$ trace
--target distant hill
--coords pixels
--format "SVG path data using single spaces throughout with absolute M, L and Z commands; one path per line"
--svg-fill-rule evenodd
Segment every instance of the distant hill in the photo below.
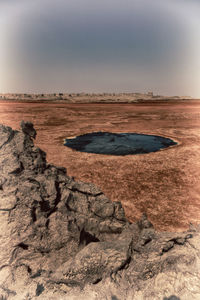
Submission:
M 128 103 L 144 101 L 153 101 L 176 100 L 187 100 L 193 98 L 189 96 L 173 96 L 167 97 L 169 96 L 154 95 L 152 91 L 147 93 L 63 93 L 41 94 L 26 94 L 28 93 L 22 94 L 14 93 L 0 94 L 0 100 L 24 101 L 45 101 L 43 102 L 50 101 L 63 101 L 67 103 L 96 103 L 96 102 L 100 103 L 121 102 Z

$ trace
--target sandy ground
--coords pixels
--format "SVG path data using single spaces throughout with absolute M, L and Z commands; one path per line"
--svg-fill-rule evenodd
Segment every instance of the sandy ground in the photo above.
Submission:
M 200 101 L 191 100 L 186 102 L 155 103 L 115 104 L 75 104 L 53 103 L 21 103 L 0 101 L 0 122 L 19 130 L 19 124 L 22 119 L 32 121 L 38 133 L 35 143 L 46 152 L 48 161 L 57 165 L 65 166 L 69 175 L 86 182 L 92 182 L 99 186 L 106 195 L 114 201 L 121 201 L 125 209 L 126 214 L 130 221 L 136 221 L 145 212 L 157 230 L 183 231 L 192 223 L 200 223 Z M 100 155 L 77 152 L 62 145 L 65 138 L 94 131 L 125 132 L 133 132 L 160 135 L 168 137 L 178 141 L 178 145 L 155 153 L 123 156 Z

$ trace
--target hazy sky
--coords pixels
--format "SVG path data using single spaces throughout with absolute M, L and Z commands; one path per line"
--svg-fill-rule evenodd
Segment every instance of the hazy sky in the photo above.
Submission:
M 0 92 L 78 92 L 83 91 L 87 92 L 152 91 L 159 94 L 174 95 L 191 95 L 200 98 L 200 0 L 194 0 L 44 0 L 0 0 Z

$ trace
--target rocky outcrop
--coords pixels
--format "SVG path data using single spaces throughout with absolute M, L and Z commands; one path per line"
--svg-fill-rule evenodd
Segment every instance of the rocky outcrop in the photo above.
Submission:
M 66 169 L 53 166 L 46 161 L 46 154 L 40 149 L 34 146 L 33 140 L 37 133 L 30 122 L 21 122 L 22 131 L 15 131 L 8 127 L 0 126 L 0 264 L 0 299 L 115 299 L 200 299 L 200 293 L 200 239 L 199 228 L 194 228 L 187 232 L 181 233 L 160 233 L 155 231 L 152 225 L 145 216 L 136 224 L 131 224 L 126 220 L 123 208 L 120 202 L 112 202 L 93 184 L 78 182 L 66 174 Z

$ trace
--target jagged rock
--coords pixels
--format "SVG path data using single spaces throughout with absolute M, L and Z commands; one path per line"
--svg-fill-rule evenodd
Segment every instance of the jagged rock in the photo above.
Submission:
M 199 283 L 200 271 L 200 229 L 192 227 L 190 231 L 183 233 L 161 233 L 154 230 L 153 226 L 144 215 L 138 223 L 131 224 L 126 220 L 123 208 L 120 202 L 112 202 L 102 193 L 100 189 L 92 184 L 74 181 L 73 177 L 68 176 L 65 168 L 56 167 L 46 162 L 46 153 L 34 146 L 33 139 L 37 135 L 32 123 L 28 122 L 21 122 L 22 131 L 15 131 L 8 127 L 0 125 L 0 223 L 1 227 L 0 238 L 0 299 L 81 299 L 138 299 L 182 299 L 200 299 L 200 287 Z
M 54 279 L 60 281 L 61 277 L 63 282 L 67 283 L 65 284 L 83 286 L 87 283 L 96 283 L 104 277 L 109 276 L 121 269 L 127 264 L 128 264 L 131 257 L 132 250 L 131 245 L 132 239 L 131 235 L 129 238 L 123 239 L 118 239 L 114 241 L 106 242 L 93 242 L 84 247 L 74 258 L 72 258 L 64 264 L 56 271 Z
M 22 121 L 20 125 L 21 125 L 21 128 L 24 133 L 35 139 L 36 137 L 36 130 L 34 128 L 32 123 L 30 122 L 26 122 Z

